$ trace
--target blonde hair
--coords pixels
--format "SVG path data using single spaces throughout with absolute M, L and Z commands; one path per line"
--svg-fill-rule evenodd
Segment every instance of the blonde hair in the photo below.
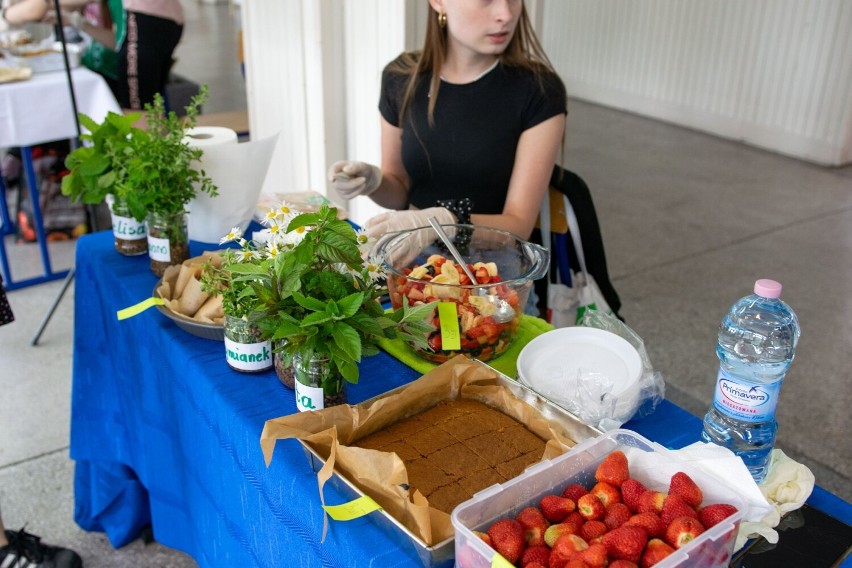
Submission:
M 428 121 L 430 125 L 434 124 L 434 111 L 440 86 L 442 66 L 447 54 L 448 36 L 448 28 L 439 26 L 437 12 L 428 16 L 425 39 L 422 50 L 414 52 L 407 52 L 388 66 L 388 71 L 409 76 L 400 106 L 399 125 L 403 124 L 405 114 L 409 108 L 421 76 L 426 73 L 430 73 L 430 97 L 428 105 Z M 534 31 L 524 4 L 514 33 L 506 49 L 497 57 L 502 65 L 531 69 L 539 78 L 546 73 L 556 73 L 545 53 Z

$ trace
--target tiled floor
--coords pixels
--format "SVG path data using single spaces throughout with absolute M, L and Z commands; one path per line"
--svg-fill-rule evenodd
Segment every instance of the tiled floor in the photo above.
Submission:
M 572 105 L 564 163 L 587 179 L 595 198 L 607 248 L 610 271 L 624 303 L 622 315 L 645 341 L 653 364 L 666 378 L 668 399 L 701 416 L 711 400 L 717 362 L 714 352 L 716 326 L 730 304 L 749 292 L 755 278 L 773 277 L 785 284 L 784 297 L 798 313 L 803 332 L 796 358 L 783 390 L 779 411 L 779 447 L 812 469 L 819 484 L 852 501 L 852 439 L 848 436 L 852 398 L 848 346 L 852 328 L 852 168 L 824 168 L 661 123 L 575 101 Z M 195 563 L 179 552 L 139 541 L 115 551 L 102 534 L 84 532 L 73 523 L 73 464 L 68 457 L 74 292 L 65 295 L 36 348 L 29 342 L 62 285 L 59 281 L 9 293 L 18 321 L 0 329 L 0 505 L 8 528 L 26 525 L 29 530 L 81 552 L 87 567 L 185 567 Z M 226 6 L 184 1 L 188 19 L 176 72 L 212 88 L 206 111 L 217 112 L 245 108 L 245 92 L 236 62 L 235 17 Z M 40 267 L 35 245 L 10 245 L 15 268 L 23 275 Z M 73 242 L 54 245 L 55 268 L 69 267 L 73 261 Z

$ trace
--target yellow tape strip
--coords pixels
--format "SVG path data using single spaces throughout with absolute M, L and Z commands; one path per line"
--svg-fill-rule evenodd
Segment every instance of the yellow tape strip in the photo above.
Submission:
M 135 316 L 149 308 L 156 305 L 164 305 L 164 299 L 157 297 L 151 297 L 133 306 L 120 310 L 116 312 L 118 320 L 123 320 Z
M 438 312 L 441 331 L 442 350 L 448 351 L 461 350 L 460 339 L 460 334 L 457 309 L 457 304 L 453 302 L 440 302 L 438 305 Z
M 492 562 L 491 564 L 492 568 L 514 568 L 514 565 L 511 563 L 501 555 L 496 552 L 492 558 Z
M 323 505 L 324 510 L 335 520 L 340 521 L 351 520 L 360 517 L 377 510 L 381 510 L 381 506 L 368 496 L 365 495 L 350 502 L 339 505 Z

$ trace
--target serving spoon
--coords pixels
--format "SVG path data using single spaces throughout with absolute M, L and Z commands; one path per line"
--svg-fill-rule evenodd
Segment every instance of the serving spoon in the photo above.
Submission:
M 486 297 L 490 303 L 495 306 L 495 310 L 491 317 L 498 323 L 507 323 L 515 317 L 515 311 L 507 301 L 495 295 L 489 295 L 485 289 L 481 287 L 474 287 L 474 295 Z M 466 261 L 461 255 L 450 238 L 443 229 L 435 216 L 429 218 L 429 222 L 458 265 L 474 284 L 478 282 L 475 276 L 470 270 Z

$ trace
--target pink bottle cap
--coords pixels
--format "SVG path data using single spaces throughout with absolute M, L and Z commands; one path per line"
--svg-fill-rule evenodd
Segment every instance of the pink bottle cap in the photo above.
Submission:
M 769 279 L 760 279 L 755 282 L 754 289 L 754 293 L 762 297 L 771 298 L 779 298 L 782 291 L 782 286 L 779 282 Z

